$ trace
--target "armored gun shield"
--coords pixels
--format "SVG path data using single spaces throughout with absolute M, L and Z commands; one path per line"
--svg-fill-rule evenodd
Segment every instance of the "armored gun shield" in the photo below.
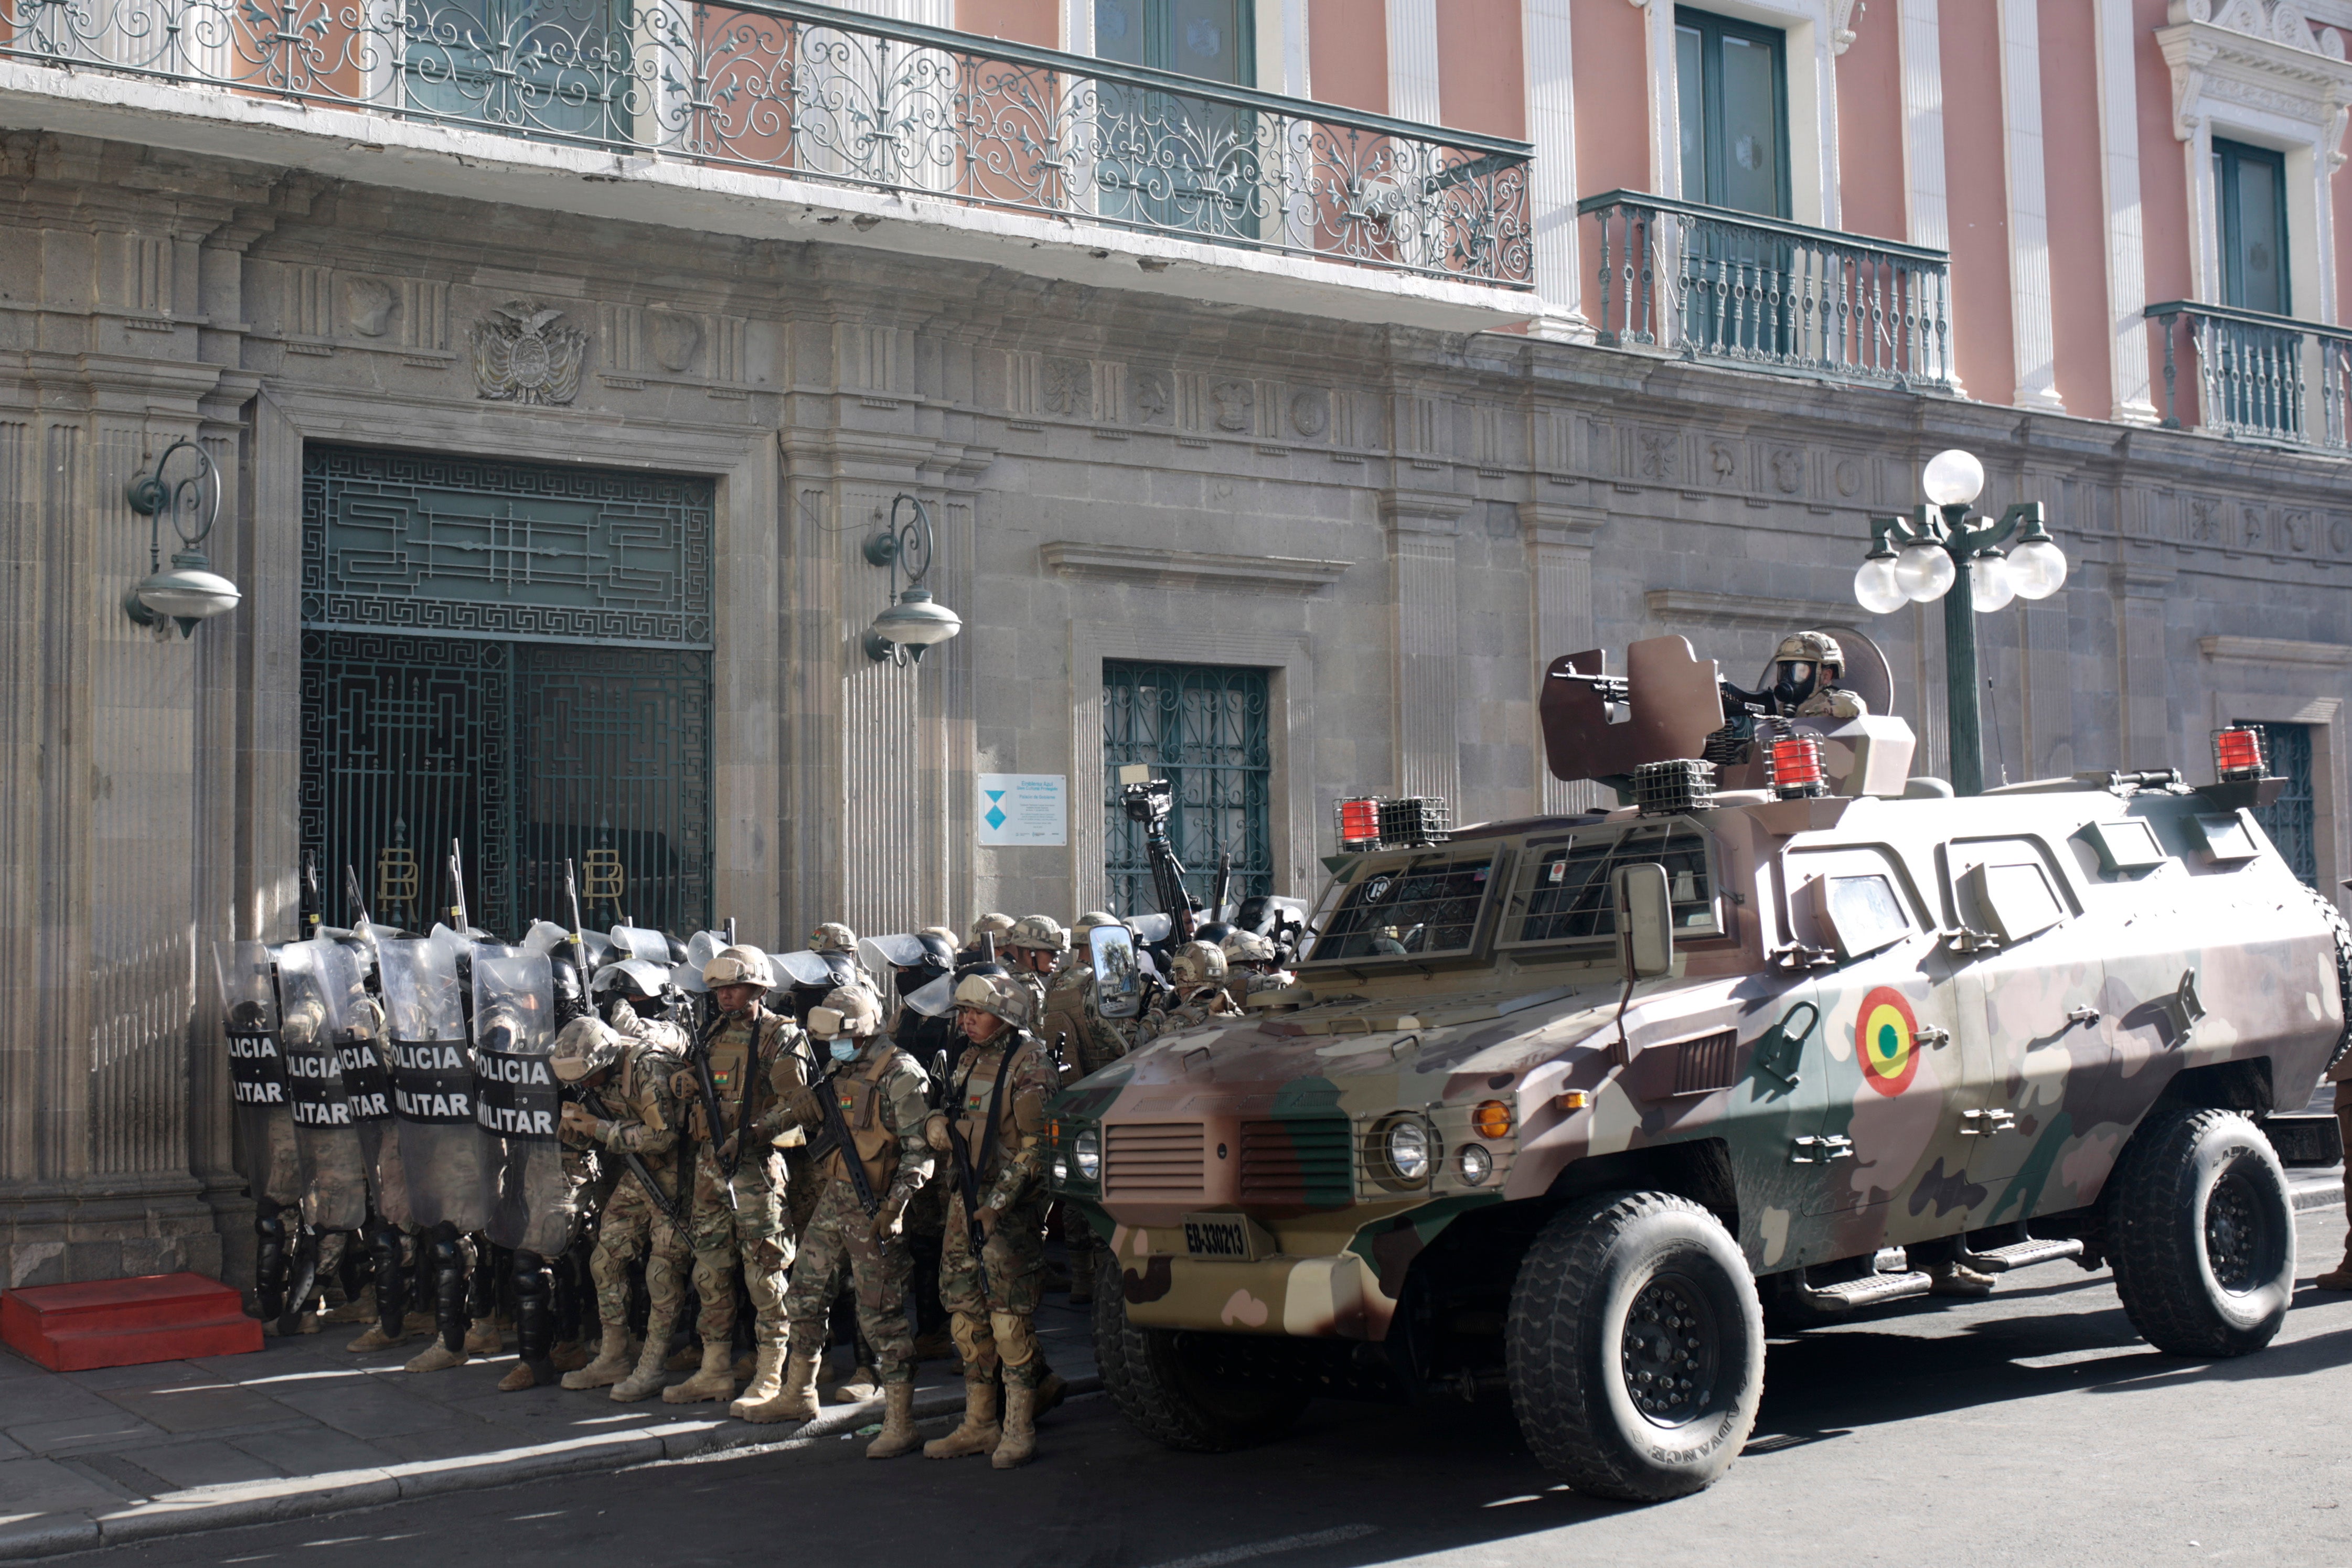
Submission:
M 349 1031 L 348 1007 L 357 982 L 356 964 L 340 946 L 325 938 L 287 944 L 277 952 L 281 1007 L 280 1037 L 305 1221 L 317 1229 L 354 1230 L 366 1221 L 366 1163 L 341 1067 L 340 1049 Z
M 215 943 L 214 956 L 229 1059 L 233 1113 L 237 1134 L 238 1167 L 256 1197 L 282 1205 L 299 1201 L 302 1188 L 279 1037 L 280 1019 L 273 958 L 267 945 L 257 941 Z
M 413 1222 L 427 1228 L 447 1223 L 465 1232 L 480 1228 L 485 1218 L 486 1140 L 475 1115 L 475 1075 L 460 998 L 454 942 L 420 939 L 383 944 L 380 951 L 396 1136 Z
M 548 956 L 527 949 L 480 945 L 472 952 L 473 1021 L 477 1071 L 476 1118 L 494 1155 L 484 1230 L 499 1245 L 551 1258 L 566 1249 L 576 1231 L 580 1216 L 559 1139 L 561 1086 L 549 1063 L 553 1037 L 553 980 Z

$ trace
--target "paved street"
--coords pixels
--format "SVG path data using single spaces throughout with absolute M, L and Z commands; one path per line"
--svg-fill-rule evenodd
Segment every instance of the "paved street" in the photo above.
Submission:
M 2213 1365 L 2160 1356 L 2133 1337 L 2106 1280 L 2060 1264 L 2024 1274 L 1985 1302 L 1904 1310 L 1772 1348 L 1762 1421 L 1741 1462 L 1709 1493 L 1651 1510 L 1593 1505 L 1555 1489 L 1527 1456 L 1502 1405 L 1411 1412 L 1321 1403 L 1288 1441 L 1239 1457 L 1174 1456 L 1131 1434 L 1102 1396 L 1077 1401 L 1048 1422 L 1034 1468 L 1000 1476 L 979 1462 L 866 1464 L 845 1439 L 439 1497 L 363 1511 L 118 1548 L 141 1565 L 331 1562 L 338 1568 L 375 1564 L 655 1561 L 676 1565 L 747 1561 L 1163 1568 L 1265 1561 L 1273 1568 L 1322 1568 L 1404 1561 L 1496 1564 L 1609 1562 L 1750 1563 L 2341 1563 L 2352 1556 L 2352 1298 L 2302 1291 L 2282 1338 L 2260 1356 Z M 2300 1216 L 2303 1281 L 2340 1257 L 2345 1222 L 2326 1210 Z

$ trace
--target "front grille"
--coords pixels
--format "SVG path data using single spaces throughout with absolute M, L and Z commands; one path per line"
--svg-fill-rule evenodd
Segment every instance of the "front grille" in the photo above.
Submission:
M 1105 1197 L 1171 1201 L 1201 1197 L 1204 1182 L 1204 1129 L 1201 1123 L 1147 1124 L 1111 1124 L 1106 1128 Z
M 1354 1198 L 1353 1137 L 1349 1120 L 1338 1116 L 1315 1116 L 1284 1120 L 1245 1122 L 1241 1128 L 1240 1199 L 1246 1202 L 1319 1207 L 1343 1207 Z

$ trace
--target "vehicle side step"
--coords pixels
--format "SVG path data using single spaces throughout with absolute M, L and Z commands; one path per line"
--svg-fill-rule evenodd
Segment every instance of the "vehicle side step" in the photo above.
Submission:
M 1801 1281 L 1797 1288 L 1806 1305 L 1824 1314 L 1846 1312 L 1863 1307 L 1928 1294 L 1933 1278 L 1923 1270 L 1876 1273 L 1822 1285 Z
M 2000 1273 L 2051 1262 L 2081 1258 L 2085 1249 L 2079 1239 L 2027 1239 L 1980 1251 L 1969 1249 L 1963 1240 L 1957 1260 L 1965 1267 L 1985 1273 Z

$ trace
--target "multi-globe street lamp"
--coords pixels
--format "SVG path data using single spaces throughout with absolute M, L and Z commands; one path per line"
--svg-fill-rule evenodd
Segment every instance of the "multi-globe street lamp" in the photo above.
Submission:
M 1937 453 L 1924 468 L 1921 485 L 1928 501 L 1912 516 L 1872 520 L 1872 548 L 1855 577 L 1854 592 L 1860 606 L 1874 614 L 1888 614 L 1907 603 L 1944 600 L 1951 784 L 1958 795 L 1978 794 L 1984 788 L 1981 719 L 1974 617 L 2005 608 L 2013 599 L 2042 600 L 2062 588 L 2069 569 L 2066 557 L 2046 529 L 2042 502 L 2012 502 L 1997 521 L 1970 513 L 1986 479 L 1980 461 L 1964 450 Z M 1966 596 L 1950 593 L 1964 569 L 1969 579 Z

